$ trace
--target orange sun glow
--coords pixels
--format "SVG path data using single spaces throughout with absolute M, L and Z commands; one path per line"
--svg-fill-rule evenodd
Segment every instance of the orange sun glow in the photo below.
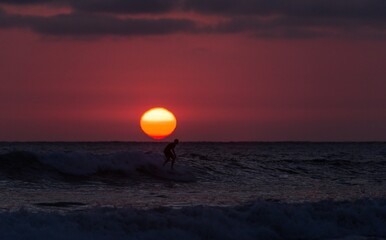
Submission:
M 176 119 L 174 115 L 169 111 L 167 109 L 158 107 L 159 108 L 153 108 L 145 112 L 142 116 L 140 122 L 141 129 L 149 136 L 155 139 L 160 139 L 164 138 L 168 136 L 175 130 L 176 126 Z

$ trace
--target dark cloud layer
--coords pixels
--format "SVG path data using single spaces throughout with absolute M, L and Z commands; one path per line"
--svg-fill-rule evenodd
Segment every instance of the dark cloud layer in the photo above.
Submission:
M 120 13 L 126 13 L 130 14 L 139 13 L 163 13 L 175 10 L 192 11 L 203 14 L 224 15 L 262 15 L 279 14 L 289 16 L 318 17 L 336 17 L 369 18 L 386 18 L 386 1 L 382 0 L 290 0 L 194 0 L 80 0 L 0 0 L 0 3 L 12 4 L 15 5 L 48 4 L 61 5 L 71 7 L 76 10 L 91 12 Z
M 48 22 L 46 19 L 36 19 L 31 27 L 35 31 L 41 33 L 53 35 L 66 35 L 85 36 L 89 35 L 93 36 L 104 35 L 120 35 L 124 36 L 139 35 L 156 35 L 190 31 L 194 28 L 194 23 L 188 20 L 158 19 L 160 20 L 140 19 L 127 19 L 123 20 L 111 17 L 77 14 L 71 14 L 67 15 L 62 15 L 51 17 Z
M 183 4 L 182 0 L 0 0 L 0 3 L 15 5 L 35 5 L 39 4 L 52 5 L 56 5 L 70 7 L 77 11 L 93 12 L 106 13 L 125 13 L 130 14 L 147 13 L 154 14 L 170 12 Z
M 0 0 L 0 3 L 2 3 L 16 5 L 27 5 L 36 4 L 49 3 L 53 3 L 56 1 L 52 0 Z
M 129 14 L 142 13 L 164 13 L 169 12 L 175 9 L 179 4 L 179 0 L 107 0 L 83 0 L 79 1 L 68 1 L 68 4 L 75 9 L 79 11 L 94 12 L 117 13 L 125 13 Z
M 269 15 L 274 14 L 279 15 L 305 17 L 338 17 L 381 18 L 386 19 L 386 2 L 383 0 L 314 0 L 290 0 L 292 1 L 284 0 L 187 0 L 184 5 L 186 9 L 201 13 L 211 14 L 234 15 Z
M 109 16 L 90 14 L 77 13 L 69 14 L 64 14 L 48 17 L 9 15 L 0 12 L 0 27 L 12 27 L 27 28 L 41 34 L 61 36 L 90 36 L 113 35 L 129 36 L 136 35 L 158 35 L 182 32 L 193 31 L 195 27 L 194 21 L 186 20 L 181 20 L 162 18 L 164 19 L 135 19 L 131 18 L 127 19 L 121 19 Z
M 15 4 L 52 4 L 70 7 L 74 10 L 74 13 L 49 17 L 38 17 L 11 15 L 0 11 L 0 27 L 25 27 L 42 34 L 55 35 L 85 36 L 90 35 L 141 35 L 168 34 L 177 32 L 206 33 L 234 33 L 247 32 L 257 37 L 303 38 L 308 37 L 331 37 L 384 38 L 386 29 L 386 1 L 382 0 L 290 0 L 154 0 L 108 0 L 34 0 L 30 1 L 24 0 L 13 1 L 9 0 L 0 0 L 0 3 Z M 199 23 L 184 19 L 165 19 L 165 14 L 175 11 L 195 12 L 202 15 L 221 16 L 227 19 L 211 26 L 202 26 L 198 28 Z M 122 13 L 129 14 L 139 14 L 143 13 L 156 15 L 158 19 L 143 18 L 145 19 L 133 18 L 123 20 L 113 15 Z M 102 14 L 109 12 L 109 16 Z

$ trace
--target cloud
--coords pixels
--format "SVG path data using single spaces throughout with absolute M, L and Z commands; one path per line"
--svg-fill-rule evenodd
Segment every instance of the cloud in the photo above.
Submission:
M 48 17 L 25 16 L 8 14 L 0 11 L 0 27 L 26 27 L 40 34 L 63 36 L 92 36 L 115 35 L 126 36 L 171 34 L 176 32 L 225 34 L 247 33 L 260 38 L 299 38 L 322 37 L 371 38 L 379 38 L 384 39 L 386 35 L 386 0 L 380 0 L 279 0 L 108 0 L 34 0 L 30 1 L 24 0 L 13 1 L 9 0 L 0 0 L 0 3 L 15 4 L 32 4 L 57 5 L 69 7 L 74 11 L 70 14 L 64 14 Z M 179 19 L 169 19 L 167 14 L 172 12 L 193 12 L 198 15 L 221 16 L 221 21 L 206 25 L 197 20 Z M 126 19 L 119 18 L 118 14 L 136 15 L 137 16 Z M 135 14 L 145 14 L 153 14 L 152 18 L 140 18 Z
M 318 18 L 306 19 L 302 17 L 296 17 L 280 16 L 269 20 L 249 17 L 233 18 L 218 24 L 213 30 L 222 33 L 235 33 L 246 32 L 256 37 L 263 38 L 313 38 L 320 37 L 349 38 L 364 39 L 362 38 L 382 39 L 386 39 L 386 29 L 385 24 L 381 21 L 355 19 L 351 20 L 345 19 Z
M 186 0 L 184 6 L 186 10 L 193 11 L 204 14 L 236 16 L 254 15 L 257 16 L 278 15 L 304 17 L 330 17 L 353 18 L 378 18 L 386 19 L 386 2 L 383 0 L 321 0 L 290 0 L 292 1 L 284 0 Z
M 352 1 L 341 0 L 259 0 L 186 0 L 183 8 L 187 11 L 191 11 L 205 15 L 213 15 L 226 17 L 229 19 L 218 24 L 213 30 L 219 32 L 227 33 L 250 32 L 254 37 L 275 38 L 296 38 L 331 37 L 362 38 L 379 38 L 384 39 L 386 35 L 386 1 L 382 0 L 350 0 Z
M 191 31 L 194 27 L 194 23 L 188 20 L 162 19 L 122 19 L 106 16 L 83 14 L 67 14 L 65 15 L 54 16 L 46 19 L 37 19 L 32 22 L 32 29 L 37 32 L 52 35 L 67 35 L 84 36 L 89 35 L 93 36 L 106 35 L 120 35 L 124 36 L 143 35 L 155 35 L 177 33 L 175 32 Z
M 172 11 L 178 7 L 183 3 L 182 0 L 0 0 L 0 4 L 2 3 L 12 5 L 47 5 L 57 5 L 62 6 L 69 7 L 76 11 L 90 12 L 95 13 L 118 13 L 135 14 L 146 13 L 153 14 L 166 13 Z
M 166 13 L 172 11 L 177 8 L 181 1 L 177 0 L 107 0 L 76 0 L 74 1 L 68 1 L 68 5 L 75 9 L 79 11 L 91 12 L 108 13 L 124 13 L 128 14 L 145 13 L 157 14 L 158 13 Z
M 386 19 L 386 2 L 383 0 L 326 0 L 263 0 L 80 0 L 0 0 L 0 4 L 3 3 L 14 5 L 46 4 L 59 5 L 70 7 L 77 11 L 105 13 L 125 13 L 129 14 L 142 13 L 165 13 L 177 10 L 182 11 L 192 11 L 201 14 L 237 16 L 241 16 L 252 15 L 257 16 L 276 15 L 312 17 L 329 17 Z
M 36 4 L 49 3 L 53 3 L 57 1 L 53 0 L 0 0 L 0 3 L 2 3 L 16 5 L 29 5 Z
M 56 36 L 72 36 L 77 37 L 113 35 L 123 36 L 146 35 L 157 35 L 170 34 L 180 32 L 194 31 L 195 27 L 195 23 L 189 20 L 179 19 L 170 19 L 166 18 L 158 19 L 144 19 L 134 18 L 122 19 L 110 16 L 102 15 L 79 13 L 63 14 L 47 17 L 12 15 L 8 15 L 0 12 L 0 27 L 12 27 L 27 28 L 37 33 Z

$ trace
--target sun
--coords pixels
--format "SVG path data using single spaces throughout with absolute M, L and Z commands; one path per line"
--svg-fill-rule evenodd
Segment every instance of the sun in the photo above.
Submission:
M 152 108 L 145 112 L 142 116 L 140 120 L 140 125 L 145 134 L 155 139 L 160 139 L 164 138 L 168 136 L 175 130 L 177 122 L 175 117 L 172 112 L 166 109 L 161 107 Z

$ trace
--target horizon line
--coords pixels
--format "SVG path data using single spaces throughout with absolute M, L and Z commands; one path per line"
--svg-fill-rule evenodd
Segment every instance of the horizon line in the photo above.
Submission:
M 182 143 L 385 143 L 386 140 L 271 140 L 229 140 L 215 140 L 217 141 L 209 140 L 191 140 L 187 141 L 179 141 Z M 157 141 L 139 141 L 107 140 L 95 140 L 85 141 L 83 140 L 79 141 L 57 140 L 59 141 L 39 140 L 34 140 L 28 141 L 24 140 L 6 141 L 0 140 L 0 143 L 165 143 L 173 140 Z

